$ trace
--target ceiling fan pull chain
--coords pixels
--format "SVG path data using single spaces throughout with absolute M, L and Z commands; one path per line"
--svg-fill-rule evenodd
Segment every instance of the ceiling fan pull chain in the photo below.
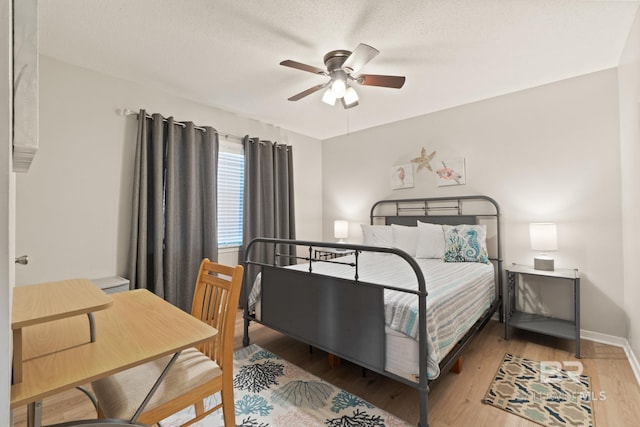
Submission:
M 349 115 L 349 111 L 347 108 L 346 112 L 347 124 L 347 136 L 351 135 L 350 134 L 350 126 Z

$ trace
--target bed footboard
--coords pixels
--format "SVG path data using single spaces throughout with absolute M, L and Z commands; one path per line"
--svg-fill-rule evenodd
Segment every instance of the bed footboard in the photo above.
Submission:
M 347 359 L 360 361 L 363 366 L 376 371 L 384 370 L 385 340 L 384 329 L 385 325 L 382 288 L 337 278 L 312 274 L 305 272 L 268 266 L 262 268 L 262 280 L 270 285 L 262 289 L 262 322 L 273 328 L 328 352 Z

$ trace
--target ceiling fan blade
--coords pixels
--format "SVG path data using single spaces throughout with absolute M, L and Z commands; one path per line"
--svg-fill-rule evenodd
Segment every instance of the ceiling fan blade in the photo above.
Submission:
M 328 75 L 327 71 L 316 67 L 298 62 L 291 60 L 285 60 L 280 63 L 281 65 L 301 70 L 321 75 Z
M 313 93 L 318 91 L 327 86 L 328 86 L 329 82 L 326 83 L 317 85 L 312 87 L 293 96 L 287 99 L 290 101 L 296 101 L 301 99 Z
M 341 67 L 350 69 L 352 73 L 356 73 L 366 64 L 379 54 L 378 50 L 368 45 L 360 43 L 356 48 L 345 61 Z
M 368 74 L 364 74 L 355 78 L 356 81 L 362 85 L 378 86 L 382 87 L 386 87 L 399 89 L 404 85 L 405 81 L 405 77 L 403 76 L 374 75 Z

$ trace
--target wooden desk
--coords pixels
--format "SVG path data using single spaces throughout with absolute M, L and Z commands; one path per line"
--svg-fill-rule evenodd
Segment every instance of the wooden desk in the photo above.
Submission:
M 74 341 L 79 343 L 62 351 L 53 351 L 42 356 L 24 361 L 22 383 L 11 385 L 11 408 L 33 403 L 64 390 L 79 386 L 160 357 L 172 354 L 210 340 L 217 334 L 217 330 L 165 301 L 146 290 L 135 290 L 111 295 L 114 304 L 107 309 L 94 313 L 97 338 L 95 342 L 86 343 L 86 328 L 80 326 L 85 316 L 71 318 L 25 328 L 23 339 L 26 347 L 30 347 L 40 337 L 48 337 L 53 344 L 44 344 L 49 349 L 53 349 L 55 343 L 63 341 L 67 344 Z
M 94 340 L 95 336 L 93 324 L 92 312 L 105 309 L 112 304 L 112 299 L 90 281 L 86 279 L 73 279 L 63 281 L 43 283 L 35 285 L 15 287 L 13 291 L 12 322 L 13 340 L 13 382 L 18 383 L 22 381 L 22 370 L 25 357 L 23 343 L 23 328 L 83 314 L 88 314 L 88 321 L 85 317 L 85 328 L 90 333 L 89 340 Z

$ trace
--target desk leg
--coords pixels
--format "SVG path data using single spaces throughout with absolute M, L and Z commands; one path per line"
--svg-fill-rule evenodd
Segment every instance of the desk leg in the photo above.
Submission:
M 93 314 L 92 312 L 87 313 L 90 329 L 90 342 L 95 342 L 96 340 L 95 323 L 94 319 Z
M 580 342 L 581 338 L 580 337 L 580 278 L 576 278 L 574 281 L 574 309 L 575 317 L 574 315 L 575 323 L 575 338 L 576 358 L 581 358 Z
M 12 384 L 17 384 L 22 382 L 22 370 L 23 354 L 22 333 L 22 329 L 14 329 L 13 332 L 13 345 L 12 376 Z
M 27 427 L 42 427 L 42 401 L 36 401 L 27 405 Z
M 163 371 L 160 376 L 156 381 L 130 421 L 131 424 L 136 424 L 137 420 L 150 400 L 157 389 L 160 385 L 179 356 L 181 352 L 179 351 L 174 354 Z

